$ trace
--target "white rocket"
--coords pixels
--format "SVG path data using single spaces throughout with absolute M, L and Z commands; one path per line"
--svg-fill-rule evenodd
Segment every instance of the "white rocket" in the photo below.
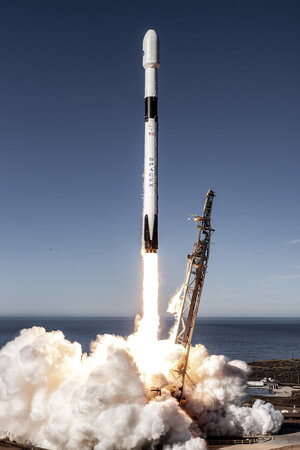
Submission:
M 156 253 L 158 248 L 158 120 L 157 105 L 158 95 L 157 72 L 160 65 L 159 39 L 154 29 L 149 29 L 146 33 L 143 40 L 143 66 L 145 70 L 145 130 L 144 153 L 144 186 L 143 209 L 143 250 L 147 253 Z

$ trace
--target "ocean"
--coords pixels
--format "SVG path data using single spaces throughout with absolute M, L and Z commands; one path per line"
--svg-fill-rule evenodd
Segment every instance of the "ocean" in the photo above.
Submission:
M 230 359 L 238 359 L 246 361 L 251 361 L 265 359 L 275 359 L 300 358 L 300 318 L 198 318 L 196 324 L 193 337 L 193 345 L 203 343 L 211 354 L 224 354 Z M 80 343 L 84 352 L 89 352 L 90 341 L 95 340 L 97 335 L 106 333 L 127 336 L 134 331 L 134 318 L 116 317 L 75 318 L 68 317 L 0 317 L 0 348 L 16 337 L 21 329 L 36 326 L 42 326 L 48 331 L 61 330 L 69 341 L 76 341 Z M 170 329 L 174 322 L 169 318 L 162 318 L 160 332 L 161 338 L 166 338 Z

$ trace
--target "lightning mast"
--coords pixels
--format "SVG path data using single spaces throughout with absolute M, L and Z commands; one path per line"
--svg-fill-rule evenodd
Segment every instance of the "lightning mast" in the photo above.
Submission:
M 211 234 L 215 231 L 211 227 L 211 213 L 213 200 L 215 193 L 210 189 L 207 194 L 202 216 L 193 216 L 199 230 L 197 242 L 194 244 L 192 253 L 187 256 L 188 260 L 186 281 L 184 285 L 181 310 L 178 320 L 178 325 L 175 343 L 183 345 L 186 349 L 186 351 L 178 371 L 182 380 L 181 395 L 182 393 L 187 367 L 190 348 L 196 319 L 202 291 L 208 262 L 209 256 Z

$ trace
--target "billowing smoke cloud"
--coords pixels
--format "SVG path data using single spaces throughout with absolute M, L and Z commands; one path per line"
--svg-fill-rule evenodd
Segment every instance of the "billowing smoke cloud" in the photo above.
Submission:
M 90 356 L 82 355 L 80 344 L 68 342 L 60 331 L 48 333 L 42 328 L 35 327 L 31 329 L 21 331 L 20 336 L 5 346 L 0 353 L 0 426 L 3 431 L 7 431 L 20 441 L 29 441 L 50 449 L 136 449 L 148 444 L 150 448 L 159 443 L 166 443 L 167 448 L 189 449 L 204 448 L 202 440 L 192 438 L 189 428 L 192 421 L 178 406 L 176 400 L 166 393 L 148 402 L 147 389 L 124 339 L 107 335 L 99 337 L 93 348 Z
M 179 387 L 180 381 L 173 370 L 183 354 L 183 348 L 174 344 L 170 340 L 156 341 L 152 347 L 152 353 L 141 352 L 139 332 L 126 339 L 109 335 L 99 336 L 92 345 L 90 355 L 82 354 L 80 344 L 68 342 L 60 331 L 47 332 L 42 328 L 35 327 L 23 331 L 0 351 L 0 428 L 3 433 L 9 432 L 15 439 L 25 442 L 30 441 L 37 445 L 50 449 L 93 449 L 97 450 L 154 448 L 159 444 L 166 450 L 205 450 L 205 437 L 209 435 L 265 434 L 278 432 L 282 422 L 282 415 L 269 404 L 258 402 L 251 408 L 240 406 L 246 397 L 247 364 L 240 361 L 229 361 L 223 356 L 211 356 L 201 344 L 191 349 L 183 403 L 181 408 L 169 392 Z M 161 395 L 154 395 L 153 386 L 161 389 Z M 147 360 L 157 362 L 148 366 L 143 363 Z
M 191 348 L 189 360 L 188 372 L 189 376 L 185 383 L 185 393 L 186 401 L 183 405 L 184 409 L 195 418 L 204 436 L 231 436 L 277 433 L 283 422 L 283 417 L 280 411 L 276 411 L 272 404 L 257 400 L 252 408 L 240 405 L 248 399 L 247 388 L 247 381 L 250 369 L 244 361 L 228 361 L 226 357 L 221 355 L 209 355 L 204 346 L 198 345 Z

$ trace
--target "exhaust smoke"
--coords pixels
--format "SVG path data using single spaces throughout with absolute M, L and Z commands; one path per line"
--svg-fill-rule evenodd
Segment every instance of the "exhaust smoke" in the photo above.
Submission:
M 155 448 L 158 444 L 166 450 L 197 450 L 206 448 L 205 437 L 212 435 L 264 434 L 278 432 L 284 417 L 270 405 L 257 400 L 252 408 L 240 406 L 245 399 L 247 392 L 248 365 L 241 361 L 229 361 L 223 356 L 209 355 L 204 346 L 200 345 L 191 348 L 184 391 L 185 400 L 180 406 L 170 391 L 180 388 L 180 378 L 176 378 L 176 371 L 185 350 L 181 345 L 176 345 L 172 339 L 159 340 L 157 336 L 159 320 L 157 309 L 158 285 L 157 253 L 143 254 L 144 264 L 144 314 L 135 333 L 127 338 L 105 334 L 100 336 L 91 344 L 90 355 L 83 354 L 79 343 L 72 343 L 65 339 L 61 331 L 46 332 L 43 328 L 38 327 L 22 330 L 14 340 L 6 344 L 0 351 L 0 429 L 3 436 L 8 435 L 21 442 L 29 442 L 49 449 L 66 450 L 91 450 Z M 160 391 L 162 395 L 155 395 L 153 387 Z

